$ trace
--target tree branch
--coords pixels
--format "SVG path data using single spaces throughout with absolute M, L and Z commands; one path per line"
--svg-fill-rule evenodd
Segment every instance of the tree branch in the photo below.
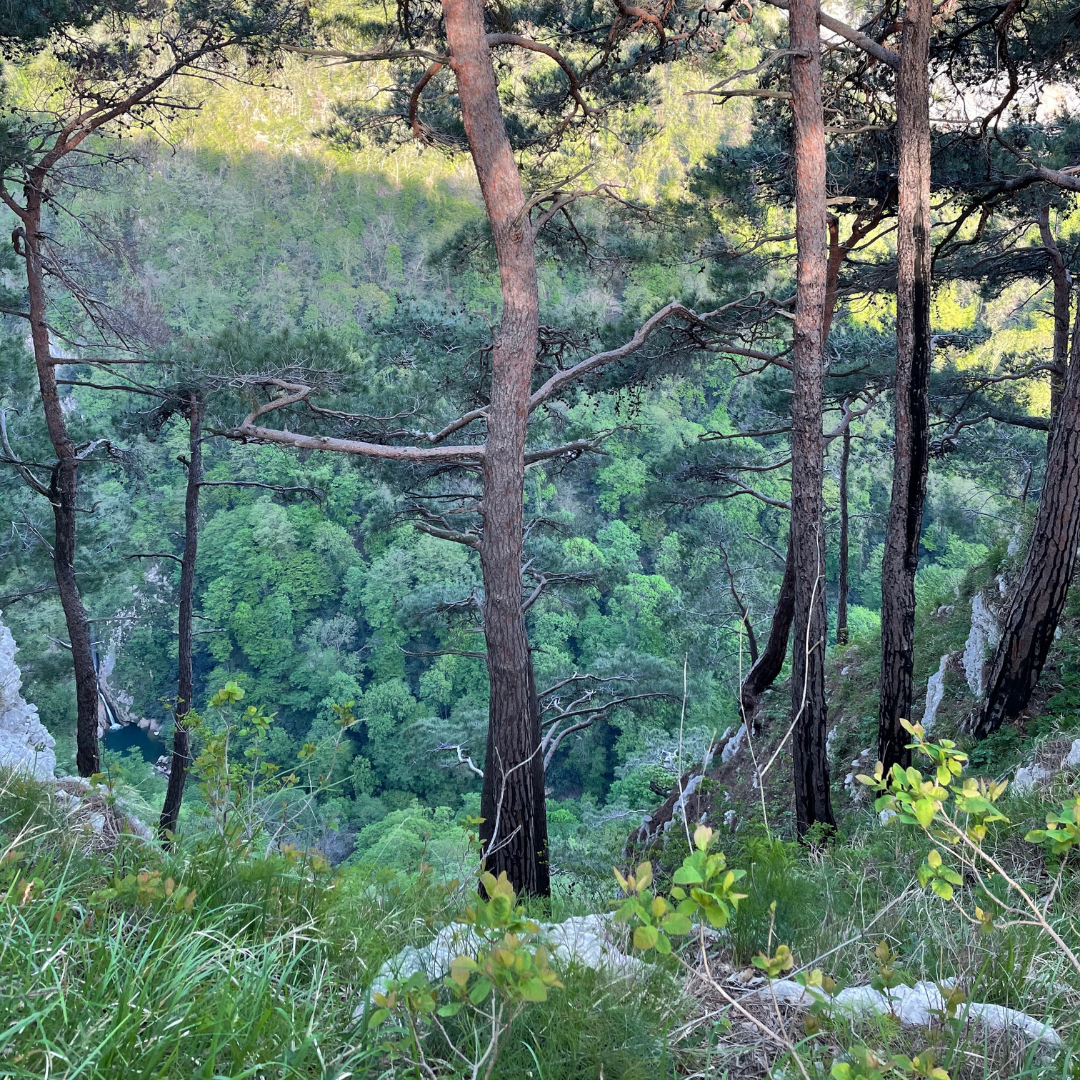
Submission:
M 885 47 L 862 32 L 853 28 L 822 11 L 820 17 L 820 25 L 855 45 L 874 58 L 895 70 L 899 69 L 900 58 L 898 54 Z M 788 0 L 765 0 L 766 3 L 785 11 L 791 10 Z
M 198 483 L 197 487 L 222 487 L 222 486 L 266 489 L 281 493 L 303 493 L 309 495 L 318 501 L 324 501 L 325 493 L 316 489 L 305 486 L 283 486 L 251 481 L 211 481 L 203 480 Z
M 144 559 L 142 558 L 153 559 L 157 558 L 164 559 L 168 559 L 182 564 L 182 558 L 178 556 L 168 553 L 159 552 L 155 553 L 136 553 L 125 556 L 125 559 Z
M 577 380 L 597 368 L 626 358 L 641 348 L 655 330 L 673 318 L 682 318 L 694 325 L 705 326 L 706 321 L 733 307 L 741 305 L 748 298 L 743 298 L 706 313 L 698 314 L 679 302 L 673 302 L 660 309 L 643 324 L 629 341 L 615 349 L 596 354 L 567 369 L 554 373 L 530 398 L 529 412 L 533 411 L 567 384 Z

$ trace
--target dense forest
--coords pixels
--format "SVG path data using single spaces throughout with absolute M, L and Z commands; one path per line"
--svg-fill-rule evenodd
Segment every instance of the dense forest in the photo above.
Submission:
M 0 265 L 0 721 L 0 894 L 11 913 L 0 956 L 0 1076 L 805 1077 L 1050 1078 L 1077 1072 L 1079 968 L 1071 848 L 1080 841 L 1080 605 L 1071 587 L 1080 535 L 1080 312 L 1072 280 L 1080 258 L 1080 14 L 1064 0 L 820 6 L 815 0 L 557 4 L 263 0 L 18 0 L 0 6 Z

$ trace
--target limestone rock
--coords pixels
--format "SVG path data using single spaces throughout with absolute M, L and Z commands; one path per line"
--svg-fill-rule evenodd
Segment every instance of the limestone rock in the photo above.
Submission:
M 721 752 L 721 762 L 724 764 L 728 763 L 740 751 L 743 742 L 746 736 L 746 726 L 744 722 L 740 727 L 733 738 L 730 740 Z
M 21 694 L 21 672 L 15 661 L 17 648 L 9 629 L 0 621 L 0 765 L 28 772 L 37 779 L 51 779 L 55 771 L 55 741 L 40 721 L 36 706 L 26 703 Z
M 1068 768 L 1076 768 L 1080 767 L 1080 738 L 1072 742 L 1069 753 L 1062 761 L 1061 766 L 1063 769 Z
M 887 992 L 878 991 L 869 986 L 857 986 L 843 989 L 832 998 L 830 1004 L 833 1011 L 855 1019 L 892 1014 L 904 1027 L 925 1028 L 944 1017 L 947 1005 L 937 984 L 922 980 L 911 987 L 901 985 Z M 1045 1049 L 1057 1049 L 1063 1042 L 1052 1026 L 1025 1013 L 990 1003 L 969 1002 L 959 1006 L 956 1015 L 968 1023 L 977 1023 L 993 1034 L 1011 1034 L 1031 1043 L 1039 1043 Z M 800 985 L 792 980 L 779 980 L 772 983 L 771 992 L 777 1000 L 787 1004 L 808 1006 L 816 1000 Z M 770 993 L 768 986 L 752 992 L 759 996 Z
M 1014 793 L 1021 794 L 1031 791 L 1035 786 L 1043 781 L 1051 778 L 1053 774 L 1050 770 L 1038 764 L 1017 769 L 1012 787 Z
M 569 918 L 564 923 L 541 923 L 537 943 L 547 945 L 552 965 L 558 969 L 564 969 L 572 963 L 618 975 L 632 976 L 640 972 L 644 965 L 640 959 L 627 955 L 617 942 L 619 932 L 614 926 L 610 915 L 593 915 Z M 381 966 L 369 993 L 384 993 L 392 981 L 407 978 L 420 970 L 433 982 L 448 974 L 454 958 L 460 955 L 475 956 L 482 942 L 470 925 L 452 924 L 439 931 L 434 940 L 421 948 L 407 947 Z M 355 1011 L 362 1013 L 362 1006 Z
M 928 733 L 932 728 L 944 696 L 944 680 L 949 658 L 947 654 L 941 657 L 938 671 L 928 678 L 926 702 L 921 724 Z
M 980 698 L 983 692 L 984 667 L 987 649 L 996 647 L 1000 638 L 1000 630 L 996 616 L 984 599 L 982 593 L 977 593 L 972 602 L 972 616 L 970 629 L 963 653 L 963 665 L 967 683 L 973 695 Z

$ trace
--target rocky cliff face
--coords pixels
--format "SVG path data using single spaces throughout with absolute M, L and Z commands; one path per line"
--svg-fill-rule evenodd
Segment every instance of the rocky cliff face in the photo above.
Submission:
M 36 706 L 26 703 L 21 694 L 21 672 L 15 661 L 17 648 L 9 629 L 0 620 L 0 765 L 26 771 L 38 779 L 51 779 L 55 771 L 55 741 L 40 721 Z

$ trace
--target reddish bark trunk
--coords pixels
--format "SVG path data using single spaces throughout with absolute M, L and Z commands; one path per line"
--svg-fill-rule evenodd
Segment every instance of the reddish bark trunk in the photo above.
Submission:
M 185 504 L 185 536 L 180 578 L 178 616 L 178 693 L 174 716 L 174 734 L 168 786 L 159 823 L 159 836 L 169 846 L 176 829 L 190 762 L 190 734 L 184 723 L 193 702 L 193 611 L 199 523 L 198 519 L 202 474 L 202 423 L 204 404 L 200 395 L 192 390 L 188 400 L 189 438 L 189 454 Z
M 816 0 L 792 0 L 789 10 L 794 156 L 796 176 L 796 238 L 798 251 L 793 360 L 791 503 L 791 541 L 794 563 L 794 627 L 792 688 L 794 777 L 797 831 L 801 839 L 816 822 L 834 827 L 825 747 L 827 723 L 824 669 L 826 618 L 824 585 L 823 460 L 824 333 L 828 269 L 825 132 L 822 100 L 819 28 L 820 8 Z
M 76 766 L 81 776 L 88 777 L 100 771 L 98 740 L 98 686 L 90 628 L 78 585 L 75 569 L 78 479 L 78 454 L 69 437 L 57 387 L 55 366 L 52 362 L 41 249 L 41 225 L 43 173 L 33 172 L 26 187 L 26 203 L 22 217 L 32 344 L 46 426 L 57 459 L 50 482 L 50 500 L 53 510 L 55 534 L 52 556 L 55 578 L 64 614 L 72 654 L 77 702 Z
M 1015 718 L 1026 707 L 1035 688 L 1057 628 L 1075 566 L 1080 529 L 1080 311 L 1073 327 L 1072 347 L 1057 423 L 1053 430 L 1041 498 L 1022 573 L 1010 603 L 998 649 L 990 671 L 985 705 L 972 730 L 981 739 L 997 730 L 1005 719 Z
M 484 621 L 490 689 L 489 724 L 482 802 L 481 834 L 487 870 L 497 875 L 504 870 L 517 891 L 543 897 L 550 894 L 543 762 L 540 750 L 540 718 L 522 598 L 524 448 L 539 322 L 539 304 L 533 233 L 518 170 L 507 136 L 484 26 L 482 0 L 443 0 L 443 11 L 464 124 L 490 222 L 499 266 L 504 310 L 494 339 L 487 440 L 483 463 L 483 530 L 480 552 L 484 589 Z
M 1071 277 L 1050 227 L 1048 204 L 1041 206 L 1037 213 L 1037 219 L 1043 244 L 1049 256 L 1053 288 L 1053 370 L 1051 380 L 1050 440 L 1059 414 L 1064 391 L 1069 348 L 1069 337 L 1071 298 Z
M 906 767 L 911 761 L 908 738 L 899 722 L 911 716 L 913 700 L 915 581 L 929 464 L 929 379 L 931 360 L 930 316 L 931 264 L 930 237 L 930 142 L 928 56 L 932 0 L 909 0 L 905 11 L 900 64 L 897 83 L 898 190 L 897 360 L 894 399 L 895 446 L 892 493 L 882 566 L 882 651 L 879 705 L 879 759 L 888 771 L 895 762 Z

